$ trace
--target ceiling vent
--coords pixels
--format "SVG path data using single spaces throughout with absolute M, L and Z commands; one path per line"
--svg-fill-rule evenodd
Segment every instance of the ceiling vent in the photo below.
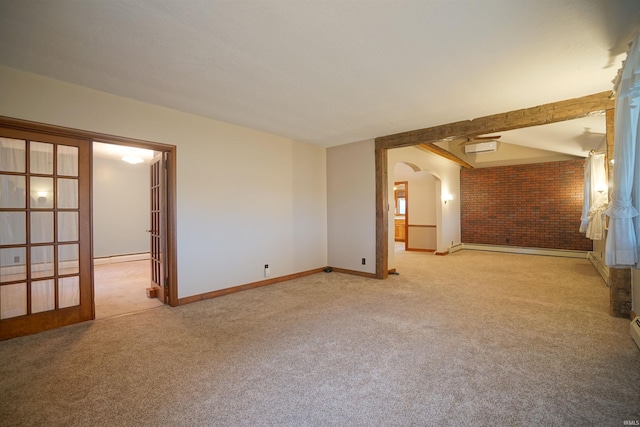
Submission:
M 498 141 L 489 141 L 485 142 L 473 144 L 469 144 L 465 146 L 465 154 L 471 154 L 484 153 L 493 152 L 497 151 Z

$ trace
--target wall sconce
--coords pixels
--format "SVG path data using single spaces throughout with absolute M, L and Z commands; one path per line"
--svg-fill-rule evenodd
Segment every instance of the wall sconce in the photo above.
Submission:
M 442 199 L 445 205 L 447 202 L 452 201 L 454 197 L 453 196 L 452 194 L 448 193 L 443 196 Z

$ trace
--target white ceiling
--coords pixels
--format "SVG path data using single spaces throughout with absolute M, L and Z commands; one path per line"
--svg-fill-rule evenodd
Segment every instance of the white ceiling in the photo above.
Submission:
M 179 0 L 0 0 L 0 64 L 95 89 L 316 144 L 330 146 L 532 106 L 610 90 L 629 43 L 640 23 L 640 0 L 429 0 L 345 1 L 261 0 L 255 1 Z

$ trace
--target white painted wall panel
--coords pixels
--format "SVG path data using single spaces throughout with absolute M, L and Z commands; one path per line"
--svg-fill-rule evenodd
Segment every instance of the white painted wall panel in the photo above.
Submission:
M 150 228 L 150 199 L 149 190 L 150 186 L 149 165 L 144 163 L 134 165 L 115 159 L 94 157 L 93 170 L 93 206 L 94 258 L 150 252 L 150 241 L 149 234 L 145 231 Z
M 375 173 L 374 140 L 368 140 L 332 147 L 327 150 L 328 254 L 329 266 L 369 273 L 375 273 Z M 366 258 L 366 266 L 361 263 L 361 258 Z

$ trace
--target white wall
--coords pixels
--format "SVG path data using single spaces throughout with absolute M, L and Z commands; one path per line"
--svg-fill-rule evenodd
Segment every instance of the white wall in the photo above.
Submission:
M 329 266 L 375 274 L 375 244 L 376 229 L 374 140 L 367 140 L 333 147 L 327 149 L 328 256 Z M 366 265 L 361 264 L 361 258 L 366 258 Z
M 272 278 L 321 267 L 327 265 L 326 155 L 324 148 L 297 142 L 293 140 L 152 105 L 0 66 L 0 115 L 69 127 L 169 144 L 177 146 L 177 235 L 179 298 L 262 280 L 264 264 L 270 264 Z
M 408 166 L 402 163 L 397 163 L 394 169 L 394 173 L 395 178 L 389 177 L 395 181 L 408 181 L 409 185 L 410 220 L 412 224 L 421 225 L 432 225 L 436 224 L 436 210 L 435 206 L 436 198 L 436 185 L 434 176 L 425 171 L 414 171 Z
M 119 160 L 94 156 L 93 169 L 93 204 L 94 258 L 149 252 L 150 248 L 150 238 L 146 230 L 150 229 L 150 168 L 148 163 L 130 164 Z

